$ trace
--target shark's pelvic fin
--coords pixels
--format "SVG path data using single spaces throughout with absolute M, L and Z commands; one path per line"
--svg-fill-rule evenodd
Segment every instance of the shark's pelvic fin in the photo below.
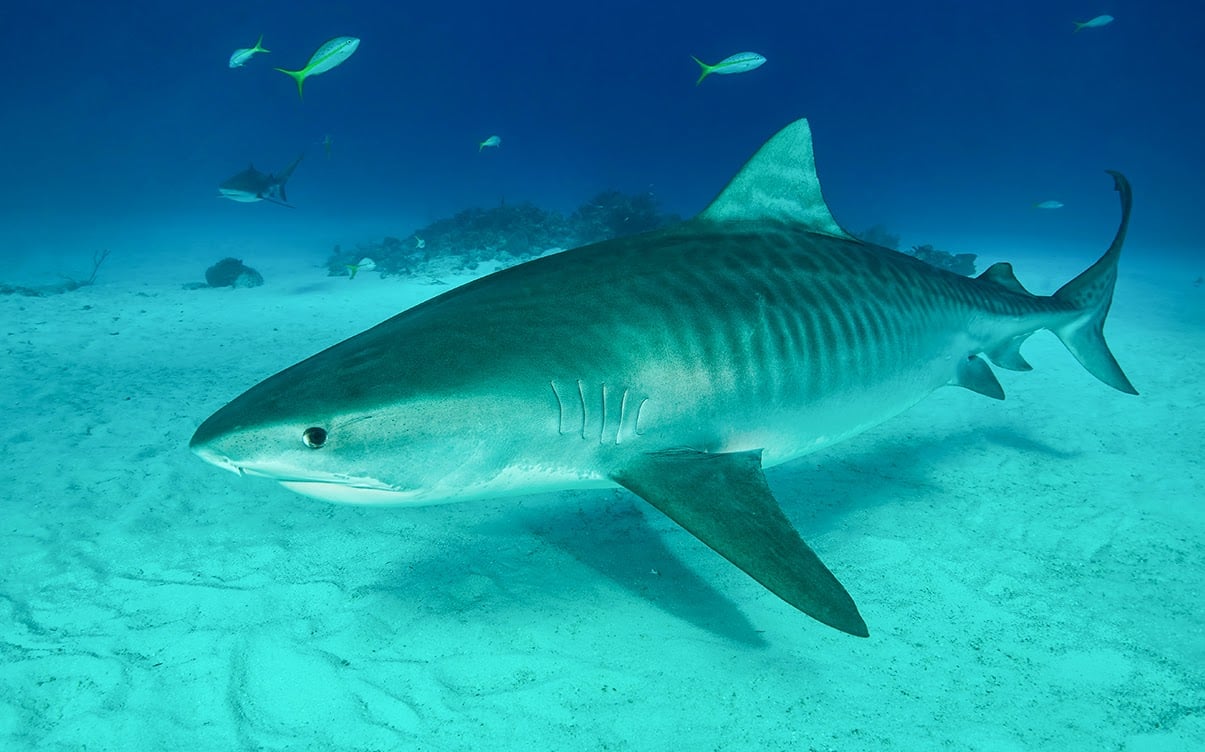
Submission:
M 948 383 L 952 385 L 963 387 L 982 395 L 996 399 L 1003 400 L 1005 396 L 1003 389 L 988 364 L 976 355 L 970 355 L 959 364 L 955 378 Z
M 1111 246 L 1097 262 L 1057 291 L 1052 298 L 1081 311 L 1082 315 L 1053 330 L 1068 349 L 1091 374 L 1106 384 L 1125 393 L 1137 394 L 1136 390 L 1125 375 L 1109 349 L 1103 335 L 1103 326 L 1111 305 L 1121 248 L 1127 232 L 1132 204 L 1131 188 L 1127 179 L 1120 172 L 1108 171 L 1114 179 L 1115 189 L 1119 192 L 1122 211 L 1122 219 Z
M 761 468 L 761 451 L 711 454 L 689 450 L 647 453 L 611 476 L 613 480 L 637 494 L 788 603 L 820 622 L 855 636 L 868 637 L 867 627 L 850 595 L 796 532 L 772 495 Z
M 1028 371 L 1033 370 L 1033 366 L 1020 354 L 1020 347 L 1031 334 L 1023 334 L 1003 342 L 984 352 L 995 365 L 1014 371 Z
M 715 221 L 766 220 L 801 225 L 813 232 L 848 240 L 856 240 L 836 222 L 824 201 L 815 167 L 810 127 L 806 119 L 800 119 L 784 128 L 761 147 L 703 212 L 698 215 L 702 219 Z

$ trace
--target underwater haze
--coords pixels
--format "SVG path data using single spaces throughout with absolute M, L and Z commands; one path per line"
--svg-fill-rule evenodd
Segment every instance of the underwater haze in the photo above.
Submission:
M 1205 750 L 1205 397 L 1205 259 L 1201 215 L 1205 166 L 1205 5 L 1127 0 L 715 2 L 110 2 L 18 4 L 0 11 L 1 161 L 0 166 L 0 384 L 8 409 L 0 510 L 0 748 L 7 750 L 921 750 Z M 199 425 L 238 395 L 281 370 L 455 286 L 581 245 L 672 225 L 702 212 L 766 140 L 802 117 L 810 124 L 824 203 L 851 234 L 968 276 L 993 267 L 984 284 L 1048 297 L 1103 256 L 1119 226 L 1115 170 L 1133 185 L 1133 213 L 1103 334 L 1138 395 L 1108 388 L 1089 357 L 1046 332 L 1025 343 L 1021 372 L 1015 342 L 990 354 L 1007 400 L 968 376 L 881 425 L 765 474 L 786 515 L 854 597 L 871 631 L 864 641 L 826 627 L 784 603 L 637 496 L 619 488 L 565 490 L 426 507 L 331 504 L 203 463 L 188 447 Z
M 6 110 L 0 129 L 7 152 L 0 205 L 5 260 L 41 269 L 48 244 L 87 258 L 97 244 L 125 252 L 174 254 L 200 241 L 258 250 L 286 237 L 296 253 L 323 254 L 328 242 L 356 242 L 377 234 L 401 235 L 466 207 L 525 201 L 568 212 L 602 189 L 654 193 L 665 209 L 686 216 L 699 211 L 766 134 L 801 116 L 816 128 L 827 196 L 842 223 L 857 230 L 880 223 L 907 238 L 974 252 L 991 243 L 1012 249 L 1098 245 L 1113 206 L 1101 170 L 1122 168 L 1138 188 L 1141 201 L 1133 239 L 1193 259 L 1201 247 L 1194 217 L 1205 153 L 1197 125 L 1205 119 L 1205 68 L 1195 35 L 1205 14 L 1195 3 L 1124 3 L 1022 2 L 990 7 L 958 2 L 672 3 L 278 3 L 59 2 L 4 11 Z M 250 163 L 271 172 L 304 152 L 309 155 L 289 187 L 298 212 L 279 212 L 214 200 L 216 183 Z M 303 103 L 290 80 L 271 67 L 299 68 L 320 42 L 343 34 L 364 40 L 347 64 L 310 80 Z M 710 77 L 696 88 L 693 55 L 710 62 L 747 49 L 770 60 L 749 74 Z M 231 70 L 229 53 L 252 45 L 261 33 L 269 52 Z M 1107 12 L 1119 20 L 1075 33 L 1073 21 Z M 500 149 L 479 155 L 476 144 L 494 133 L 505 139 Z M 1066 204 L 1055 216 L 1030 209 L 1048 198 Z M 321 140 L 332 137 L 330 159 L 324 158 Z

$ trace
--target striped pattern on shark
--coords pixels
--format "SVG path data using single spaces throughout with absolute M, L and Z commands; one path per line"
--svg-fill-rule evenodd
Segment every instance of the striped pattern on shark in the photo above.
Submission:
M 1092 375 L 1118 390 L 1135 393 L 1101 336 L 1130 212 L 1130 189 L 1124 177 L 1111 172 L 1123 206 L 1121 227 L 1103 258 L 1050 297 L 1025 291 L 1007 264 L 996 264 L 977 278 L 965 278 L 852 237 L 835 222 L 819 191 L 808 124 L 801 119 L 769 140 L 704 212 L 677 227 L 574 249 L 503 270 L 440 295 L 271 377 L 219 410 L 199 427 L 190 445 L 203 459 L 243 475 L 266 477 L 314 498 L 356 503 L 425 503 L 573 488 L 621 486 L 635 492 L 791 605 L 824 623 L 857 636 L 869 632 L 851 596 L 792 527 L 768 487 L 762 469 L 808 454 L 880 423 L 950 383 L 999 399 L 1005 395 L 986 360 L 1008 369 L 1029 370 L 1019 346 L 1037 329 L 1051 329 Z

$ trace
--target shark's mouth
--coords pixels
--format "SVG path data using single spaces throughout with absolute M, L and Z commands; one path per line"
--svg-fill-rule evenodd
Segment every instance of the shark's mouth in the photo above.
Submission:
M 401 489 L 370 477 L 356 477 L 345 475 L 308 476 L 296 473 L 295 469 L 285 466 L 275 467 L 270 464 L 243 465 L 219 453 L 198 447 L 194 451 L 205 461 L 243 477 L 253 477 L 276 481 L 286 488 L 309 497 L 331 502 L 357 504 L 401 504 L 414 503 L 420 495 L 421 491 Z
M 351 504 L 396 505 L 414 503 L 420 492 L 400 490 L 374 481 L 368 481 L 371 485 L 359 483 L 307 480 L 288 480 L 276 478 L 280 485 L 294 492 L 313 498 L 329 502 Z

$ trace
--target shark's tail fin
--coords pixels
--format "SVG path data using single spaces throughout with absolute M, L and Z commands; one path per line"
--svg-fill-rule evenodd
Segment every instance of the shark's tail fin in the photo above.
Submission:
M 308 75 L 305 69 L 296 71 L 292 71 L 281 68 L 276 68 L 274 69 L 292 77 L 296 81 L 300 99 L 304 100 L 303 91 L 303 86 L 305 78 Z
M 1052 329 L 1074 356 L 1091 374 L 1106 384 L 1120 391 L 1132 394 L 1137 393 L 1110 351 L 1103 335 L 1103 325 L 1111 305 L 1121 248 L 1127 232 L 1132 202 L 1131 190 L 1128 180 L 1119 172 L 1109 171 L 1115 182 L 1115 188 L 1120 194 L 1122 217 L 1118 230 L 1110 247 L 1098 261 L 1056 292 L 1052 298 L 1081 313 L 1068 322 Z
M 283 171 L 277 179 L 278 185 L 278 190 L 281 201 L 287 203 L 286 184 L 295 169 L 305 156 L 304 151 Z

